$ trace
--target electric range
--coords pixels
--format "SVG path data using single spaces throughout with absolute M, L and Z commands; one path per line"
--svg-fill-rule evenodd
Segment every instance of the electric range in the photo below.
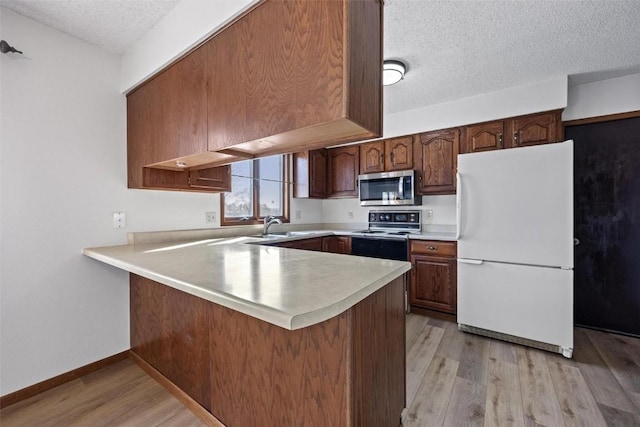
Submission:
M 421 211 L 417 210 L 400 211 L 382 210 L 371 210 L 368 216 L 368 229 L 352 232 L 351 254 L 355 255 L 404 261 L 408 261 L 408 235 L 421 233 Z

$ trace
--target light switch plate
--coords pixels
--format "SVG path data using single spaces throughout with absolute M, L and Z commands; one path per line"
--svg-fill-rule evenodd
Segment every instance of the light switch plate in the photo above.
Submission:
M 216 212 L 205 212 L 205 222 L 208 223 L 215 223 L 216 221 Z

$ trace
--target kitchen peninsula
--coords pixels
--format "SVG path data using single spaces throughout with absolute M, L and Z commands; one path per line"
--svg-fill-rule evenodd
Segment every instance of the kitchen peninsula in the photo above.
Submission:
M 85 255 L 130 272 L 130 321 L 132 354 L 157 370 L 225 425 L 398 426 L 405 403 L 405 274 L 410 268 L 410 263 L 258 245 L 264 239 L 248 237 L 226 237 L 176 243 L 141 244 L 85 249 Z

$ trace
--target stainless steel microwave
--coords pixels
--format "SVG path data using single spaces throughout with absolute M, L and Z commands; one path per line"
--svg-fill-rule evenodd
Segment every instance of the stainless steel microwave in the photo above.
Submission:
M 386 172 L 360 175 L 358 176 L 359 188 L 359 196 L 361 206 L 396 206 L 421 205 L 421 196 L 415 195 L 415 174 L 414 170 L 405 170 L 407 171 Z

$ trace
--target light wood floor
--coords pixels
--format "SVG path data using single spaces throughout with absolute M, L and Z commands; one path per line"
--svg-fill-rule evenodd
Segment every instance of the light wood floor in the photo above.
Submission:
M 640 426 L 640 339 L 632 338 L 579 328 L 574 329 L 574 359 L 567 359 L 559 355 L 460 332 L 455 323 L 410 314 L 407 320 L 407 397 L 408 413 L 405 419 L 405 426 L 548 426 Z
M 408 412 L 404 420 L 407 427 L 448 426 L 640 426 L 640 339 L 576 328 L 574 359 L 569 360 L 557 355 L 460 332 L 454 323 L 413 314 L 407 318 L 407 396 Z M 176 399 L 132 362 L 127 360 L 3 409 L 0 413 L 1 427 L 24 426 L 198 426 L 204 425 Z

